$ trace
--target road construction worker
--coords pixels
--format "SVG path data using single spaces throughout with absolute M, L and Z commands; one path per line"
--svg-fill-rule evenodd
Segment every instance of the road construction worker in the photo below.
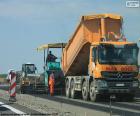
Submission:
M 55 82 L 54 73 L 53 71 L 51 75 L 50 73 L 49 79 L 49 83 L 50 95 L 53 96 L 54 94 L 54 88 Z
M 55 62 L 55 61 L 57 58 L 55 55 L 54 56 L 50 50 L 49 53 L 46 59 L 46 63 L 49 62 Z

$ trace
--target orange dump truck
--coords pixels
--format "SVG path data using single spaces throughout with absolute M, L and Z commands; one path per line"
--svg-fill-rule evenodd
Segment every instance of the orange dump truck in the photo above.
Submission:
M 64 73 L 66 80 L 65 91 L 66 89 L 66 96 L 73 98 L 78 97 L 77 93 L 81 92 L 84 100 L 90 99 L 92 101 L 96 101 L 103 97 L 109 97 L 110 95 L 114 95 L 118 98 L 126 98 L 130 100 L 134 99 L 135 92 L 139 85 L 139 83 L 136 77 L 138 76 L 138 48 L 137 43 L 127 42 L 122 30 L 123 19 L 121 16 L 114 14 L 100 14 L 98 15 L 82 16 L 80 23 L 77 28 L 72 37 L 67 44 L 64 50 L 62 57 L 62 69 Z

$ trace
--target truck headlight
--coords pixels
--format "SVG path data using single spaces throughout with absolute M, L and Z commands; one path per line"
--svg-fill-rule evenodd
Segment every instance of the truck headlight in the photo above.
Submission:
M 106 81 L 104 80 L 98 80 L 98 86 L 102 88 L 104 88 L 108 86 Z
M 140 86 L 139 85 L 139 82 L 137 81 L 133 81 L 133 85 L 131 86 L 136 87 Z

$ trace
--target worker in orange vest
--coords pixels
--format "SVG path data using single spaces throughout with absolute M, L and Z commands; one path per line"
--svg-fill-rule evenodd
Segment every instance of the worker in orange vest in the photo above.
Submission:
M 50 73 L 49 82 L 50 94 L 52 97 L 54 94 L 54 87 L 55 81 L 54 77 L 54 73 L 53 71 L 51 75 Z

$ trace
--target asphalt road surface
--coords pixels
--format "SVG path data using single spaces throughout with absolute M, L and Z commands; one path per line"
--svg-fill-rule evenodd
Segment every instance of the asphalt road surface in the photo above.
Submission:
M 123 102 L 111 101 L 111 105 L 110 106 L 110 102 L 102 102 L 94 103 L 90 101 L 85 101 L 78 99 L 69 99 L 63 96 L 54 96 L 54 97 L 43 95 L 34 95 L 38 97 L 39 97 L 52 101 L 58 102 L 62 104 L 62 108 L 69 109 L 70 113 L 71 111 L 74 112 L 81 112 L 82 114 L 85 113 L 90 115 L 88 116 L 92 116 L 92 110 L 94 110 L 98 112 L 103 112 L 107 114 L 111 114 L 110 113 L 113 115 L 122 116 L 140 116 L 140 98 L 135 98 L 135 101 L 133 102 Z M 95 115 L 99 115 L 98 113 Z
M 45 105 L 46 103 L 49 107 L 50 103 L 52 108 L 53 107 L 56 108 L 61 107 L 64 111 L 71 112 L 75 113 L 75 116 L 91 116 L 95 115 L 98 116 L 110 116 L 108 115 L 117 116 L 140 116 L 140 99 L 139 92 L 138 94 L 133 102 L 119 102 L 115 100 L 106 102 L 100 102 L 96 103 L 89 101 L 84 101 L 81 99 L 69 99 L 64 96 L 52 96 L 54 97 L 44 94 L 30 94 L 30 96 L 35 96 L 37 98 L 41 98 L 45 100 Z M 1 87 L 0 88 L 1 89 L 7 90 L 7 87 L 5 86 Z M 22 110 L 22 108 L 19 109 L 24 112 L 26 110 Z M 3 108 L 2 107 L 3 111 L 7 109 Z M 29 112 L 31 113 L 30 109 Z M 28 113 L 27 111 L 26 113 Z M 59 104 L 61 105 L 58 105 Z
M 14 114 L 18 114 L 16 113 L 20 114 L 24 114 L 24 113 L 10 106 L 8 106 L 10 105 L 3 102 L 1 102 L 3 100 L 0 100 L 0 110 L 0 115 L 8 115 L 12 114 L 10 115 Z
M 8 101 L 0 98 L 0 116 L 13 116 L 11 115 L 15 116 L 13 115 L 29 116 L 33 116 L 38 114 L 38 115 L 42 114 L 34 110 L 32 110 L 26 107 L 22 106 L 19 105 Z

